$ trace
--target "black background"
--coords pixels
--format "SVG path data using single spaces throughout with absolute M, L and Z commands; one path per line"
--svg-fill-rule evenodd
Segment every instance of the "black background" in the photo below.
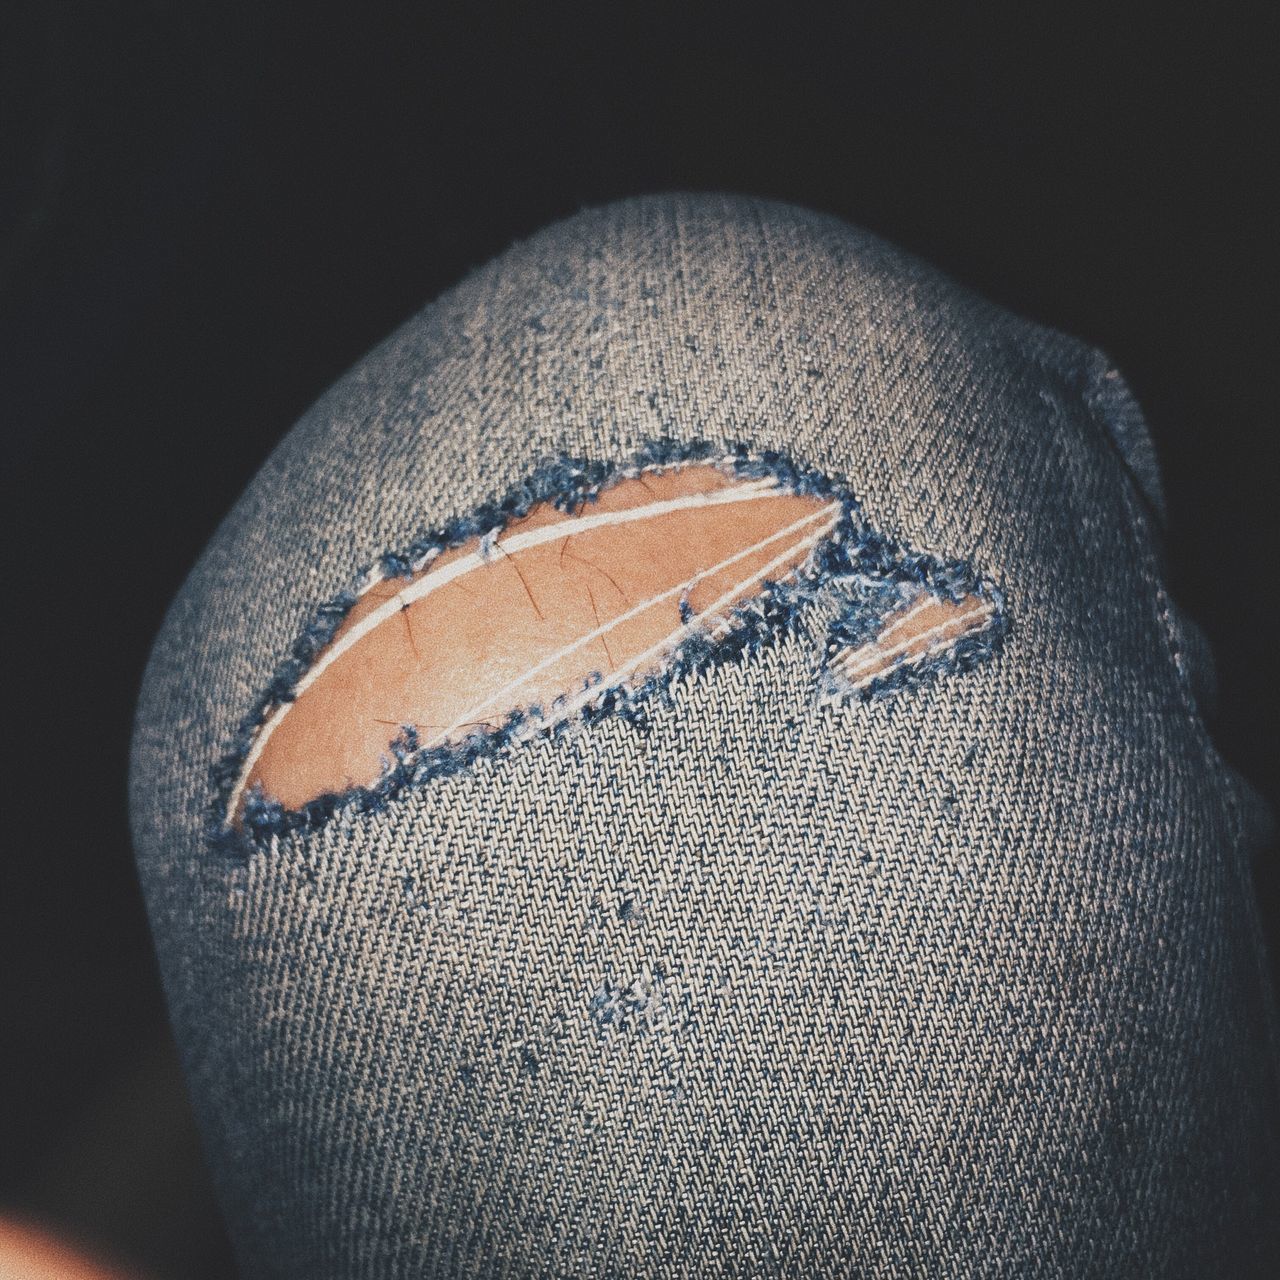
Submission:
M 1010 307 L 1107 348 L 1147 406 L 1171 493 L 1171 583 L 1214 642 L 1221 669 L 1220 743 L 1235 765 L 1276 801 L 1275 467 L 1270 460 L 1280 385 L 1275 255 L 1276 43 L 1261 5 L 983 8 L 850 3 L 835 9 L 492 6 L 100 2 L 22 4 L 5 12 L 3 56 L 3 401 L 7 503 L 6 635 L 13 638 L 4 851 L 0 864 L 0 1205 L 33 1211 L 161 1276 L 224 1276 L 230 1268 L 173 1057 L 128 844 L 124 784 L 131 711 L 148 645 L 167 604 L 216 523 L 289 424 L 330 381 L 409 313 L 514 239 L 591 202 L 660 189 L 719 189 L 776 196 L 841 214 L 901 243 Z M 1273 851 L 1256 868 L 1275 959 L 1280 875 Z

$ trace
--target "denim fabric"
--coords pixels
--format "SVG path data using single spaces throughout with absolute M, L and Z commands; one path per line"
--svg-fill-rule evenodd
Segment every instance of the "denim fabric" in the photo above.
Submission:
M 149 667 L 138 716 L 132 786 L 137 853 L 172 1013 L 214 1173 L 246 1275 L 306 1278 L 418 1276 L 1193 1276 L 1262 1274 L 1276 1264 L 1280 1131 L 1276 1027 L 1250 881 L 1250 852 L 1267 833 L 1266 813 L 1217 755 L 1204 729 L 1205 659 L 1162 586 L 1155 523 L 1163 506 L 1146 428 L 1102 355 L 1002 312 L 862 231 L 786 205 L 670 196 L 590 210 L 516 246 L 415 317 L 328 392 L 277 449 L 213 540 L 170 612 Z M 318 606 L 352 588 L 379 556 L 507 491 L 547 460 L 567 454 L 618 462 L 653 440 L 739 442 L 785 455 L 850 487 L 870 525 L 907 546 L 979 565 L 1003 591 L 1013 625 L 993 660 L 872 701 L 820 706 L 812 694 L 813 637 L 797 630 L 755 656 L 689 676 L 642 726 L 611 716 L 404 790 L 379 812 L 340 810 L 315 830 L 228 848 L 210 837 L 217 765 Z

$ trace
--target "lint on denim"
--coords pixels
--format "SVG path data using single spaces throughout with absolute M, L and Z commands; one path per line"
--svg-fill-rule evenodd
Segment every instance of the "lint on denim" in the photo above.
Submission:
M 215 771 L 212 823 L 216 840 L 234 849 L 322 826 L 339 810 L 378 811 L 402 792 L 514 750 L 536 737 L 555 736 L 611 716 L 639 726 L 673 702 L 685 681 L 727 662 L 742 663 L 788 635 L 815 635 L 809 620 L 821 605 L 821 641 L 812 647 L 814 702 L 828 707 L 883 698 L 974 667 L 997 653 L 1009 626 L 1001 590 L 972 565 L 904 547 L 868 525 L 848 484 L 773 452 L 739 445 L 653 441 L 623 463 L 563 457 L 545 463 L 501 498 L 426 533 L 401 550 L 386 552 L 353 589 L 320 606 L 247 715 Z M 386 752 L 376 779 L 286 806 L 249 779 L 258 751 L 335 651 L 344 622 L 371 588 L 400 579 L 424 596 L 434 575 L 426 572 L 444 552 L 472 543 L 476 549 L 450 567 L 454 578 L 503 554 L 520 573 L 501 535 L 513 524 L 543 506 L 578 520 L 615 484 L 696 467 L 714 468 L 739 486 L 707 501 L 782 495 L 816 500 L 812 512 L 790 527 L 805 526 L 789 563 L 777 556 L 751 582 L 753 593 L 697 614 L 689 604 L 690 587 L 711 568 L 665 590 L 679 620 L 659 650 L 607 673 L 594 670 L 555 697 L 511 706 L 484 723 L 459 722 L 445 738 L 425 736 L 420 725 L 388 723 Z M 365 632 L 396 611 L 396 596 L 360 620 Z M 512 547 L 553 536 L 545 531 L 511 536 Z

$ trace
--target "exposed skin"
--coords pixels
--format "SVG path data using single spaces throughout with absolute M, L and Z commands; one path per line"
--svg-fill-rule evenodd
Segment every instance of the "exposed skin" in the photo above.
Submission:
M 715 605 L 712 617 L 761 588 L 751 577 L 772 564 L 768 577 L 781 578 L 804 561 L 833 508 L 827 499 L 775 492 L 766 497 L 717 506 L 696 506 L 601 528 L 579 529 L 579 518 L 543 504 L 506 528 L 487 563 L 394 613 L 329 665 L 300 696 L 267 738 L 247 781 L 292 808 L 322 793 L 374 782 L 401 726 L 412 724 L 424 744 L 463 735 L 477 724 L 498 725 L 514 707 L 547 706 L 558 696 L 575 694 L 595 672 L 606 678 L 656 647 L 677 642 L 684 624 Z M 590 516 L 743 486 L 747 483 L 711 465 L 692 465 L 621 480 L 578 514 Z M 333 639 L 332 649 L 365 618 L 408 587 L 407 580 L 382 581 L 362 597 Z M 545 526 L 563 526 L 565 535 L 507 555 L 501 541 Z M 477 550 L 478 539 L 438 557 L 419 577 L 434 575 Z M 601 627 L 610 629 L 554 661 L 554 656 Z M 660 653 L 635 669 L 640 677 L 661 664 Z M 811 517 L 809 524 L 752 550 L 756 545 Z M 706 571 L 743 551 L 749 552 L 721 571 Z M 680 587 L 703 573 L 685 593 Z
M 376 782 L 404 725 L 413 727 L 424 747 L 457 739 L 478 728 L 497 727 L 516 708 L 542 707 L 579 694 L 588 680 L 639 679 L 656 669 L 693 624 L 712 630 L 732 607 L 799 567 L 834 524 L 839 504 L 741 479 L 710 464 L 691 464 L 623 479 L 574 514 L 545 503 L 506 527 L 487 553 L 476 538 L 439 556 L 413 578 L 382 580 L 361 596 L 291 703 L 277 710 L 260 731 L 234 805 L 253 787 L 293 809 L 320 795 Z M 831 665 L 855 686 L 985 623 L 991 603 L 971 598 L 953 602 L 926 596 L 885 618 L 877 636 L 833 656 Z M 542 529 L 555 533 L 523 548 L 518 539 Z M 687 503 L 677 509 L 653 511 L 661 503 Z M 611 514 L 635 512 L 634 517 L 609 523 Z
M 883 619 L 876 635 L 870 641 L 832 654 L 831 669 L 841 675 L 855 688 L 868 683 L 891 668 L 896 662 L 911 662 L 955 641 L 971 631 L 981 629 L 990 618 L 994 607 L 991 601 L 968 595 L 957 602 L 926 595 Z

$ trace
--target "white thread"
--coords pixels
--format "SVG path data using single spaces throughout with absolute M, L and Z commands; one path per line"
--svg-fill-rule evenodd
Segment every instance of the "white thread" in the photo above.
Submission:
M 898 616 L 894 622 L 877 635 L 871 643 L 880 645 L 920 613 L 930 607 L 940 603 L 939 598 L 925 591 L 913 600 L 906 612 Z
M 952 630 L 974 619 L 988 617 L 994 612 L 994 605 L 984 602 L 981 607 L 962 614 L 886 649 L 880 647 L 878 641 L 850 653 L 844 658 L 838 660 L 841 675 L 850 681 L 852 691 L 860 689 L 882 672 L 897 657 L 918 643 Z M 936 649 L 930 648 L 911 657 L 913 661 L 929 656 Z M 855 678 L 870 667 L 880 667 L 860 682 Z M 860 652 L 863 657 L 850 665 L 850 661 Z M 941 647 L 959 637 L 948 637 Z
M 699 582 L 722 571 L 738 561 L 824 517 L 828 517 L 839 510 L 839 503 L 834 503 L 799 520 L 753 545 L 695 574 L 691 578 L 647 599 L 552 654 L 481 702 L 468 709 L 428 745 L 434 746 L 443 742 L 462 725 L 473 722 L 476 715 L 520 687 L 542 671 L 557 664 L 567 656 L 665 599 L 686 592 Z M 832 518 L 815 537 L 820 538 L 834 528 L 836 521 Z M 801 540 L 791 550 L 811 544 Z
M 754 492 L 775 491 L 778 483 L 775 478 L 766 476 L 725 490 L 713 490 L 711 494 L 723 494 L 728 493 L 749 495 Z M 366 581 L 355 591 L 358 599 L 390 578 L 372 568 L 367 576 Z M 668 470 L 682 469 L 686 464 L 678 464 L 672 467 L 652 467 L 626 473 L 618 477 L 614 483 L 648 474 L 659 475 Z M 411 566 L 411 572 L 418 573 L 442 554 L 444 549 L 432 549 Z M 649 504 L 644 507 L 629 508 L 622 512 L 602 514 L 609 515 L 623 515 L 629 512 L 651 512 L 656 504 Z M 719 464 L 694 464 L 703 466 L 730 465 L 738 460 L 724 457 Z M 495 537 L 501 531 L 499 527 L 485 533 L 484 538 Z M 704 493 L 686 496 L 696 499 L 706 498 L 711 495 Z M 599 519 L 599 517 L 575 517 L 569 516 L 565 519 Z M 687 505 L 705 505 L 698 501 Z
M 573 699 L 557 708 L 554 723 L 564 721 L 590 701 L 620 684 L 640 666 L 659 656 L 673 645 L 679 637 L 693 630 L 691 623 L 684 623 L 665 638 L 611 674 L 609 681 L 583 690 Z M 731 603 L 733 599 L 787 561 L 799 548 L 815 545 L 838 522 L 832 521 L 829 526 L 801 540 L 730 591 L 725 593 L 710 605 L 698 616 L 704 618 Z M 546 725 L 531 726 L 531 732 L 537 732 Z
M 567 519 L 494 542 L 490 549 L 510 555 L 566 536 L 565 526 L 572 521 L 571 537 L 595 529 L 641 520 L 695 507 L 721 505 L 782 494 L 773 481 L 764 481 L 733 489 L 694 494 L 620 511 Z M 476 550 L 405 587 L 389 600 L 372 611 L 326 651 L 304 675 L 295 687 L 294 700 L 301 696 L 329 666 L 379 625 L 409 605 L 489 562 L 491 558 Z M 774 486 L 766 490 L 764 484 Z
M 947 637 L 918 654 L 912 655 L 910 662 L 900 664 L 900 666 L 909 666 L 934 656 L 947 650 L 955 641 L 959 637 Z M 867 687 L 884 672 L 873 672 L 851 684 L 849 690 L 842 695 L 834 695 L 835 700 L 852 692 L 859 692 Z M 900 669 L 898 665 L 893 670 Z
M 226 823 L 232 823 L 251 773 L 269 740 L 296 702 L 330 665 L 376 628 L 409 605 L 489 562 L 477 552 L 472 552 L 406 586 L 391 599 L 377 607 L 325 651 L 295 685 L 292 700 L 280 704 L 260 728 L 243 763 L 227 804 Z M 508 555 L 582 532 L 651 518 L 682 510 L 731 504 L 787 494 L 773 477 L 768 477 L 726 489 L 696 493 L 618 511 L 569 518 L 495 542 L 495 547 Z
M 869 645 L 849 652 L 839 663 L 845 675 L 858 674 L 866 667 L 876 665 L 886 659 L 891 659 L 908 650 L 915 644 L 960 626 L 973 619 L 988 616 L 993 612 L 993 606 L 985 601 L 979 607 L 937 624 L 918 635 L 912 636 L 888 648 L 882 648 L 878 639 Z M 850 661 L 859 654 L 864 655 L 850 666 Z

